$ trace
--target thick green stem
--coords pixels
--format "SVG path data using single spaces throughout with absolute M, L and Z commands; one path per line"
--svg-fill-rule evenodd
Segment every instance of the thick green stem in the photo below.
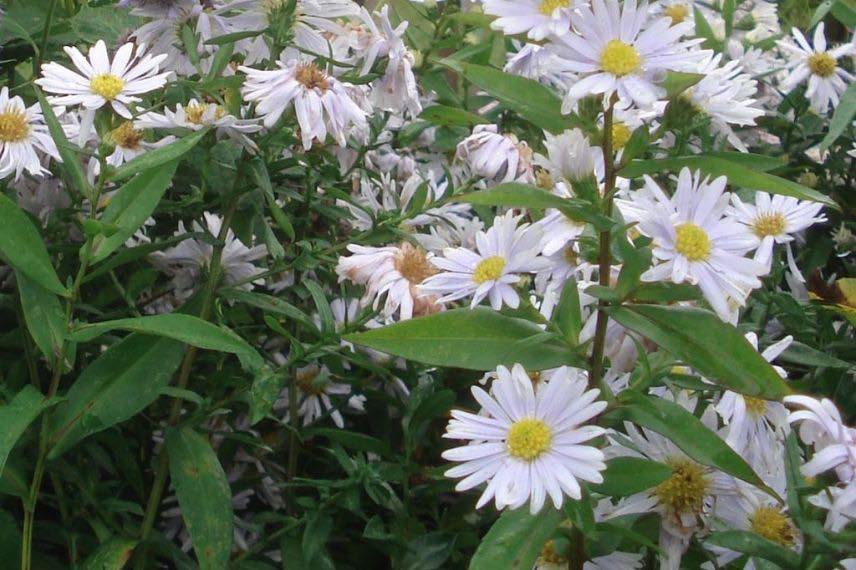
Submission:
M 213 248 L 209 271 L 208 279 L 202 294 L 202 305 L 199 316 L 202 320 L 208 320 L 212 311 L 215 294 L 222 269 L 222 253 L 233 216 L 237 207 L 237 197 L 235 197 L 225 215 L 217 239 L 217 243 Z M 168 460 L 166 449 L 162 447 L 158 460 L 152 486 L 140 531 L 140 537 L 143 542 L 148 538 L 154 525 L 162 498 L 168 475 Z M 196 347 L 190 346 L 185 354 L 180 367 L 176 386 L 181 389 L 185 389 L 188 384 L 191 370 L 198 352 Z M 167 424 L 172 426 L 177 423 L 181 412 L 182 402 L 180 398 L 173 398 Z M 145 556 L 142 551 L 137 558 L 136 568 L 142 568 L 145 562 Z
M 616 100 L 614 94 L 604 114 L 604 120 L 602 142 L 602 148 L 604 163 L 604 193 L 603 214 L 609 218 L 612 214 L 612 207 L 616 176 L 614 163 L 612 133 L 614 107 Z M 604 367 L 603 363 L 608 317 L 605 311 L 606 303 L 602 298 L 598 303 L 598 311 L 590 365 L 591 365 L 590 386 L 600 386 L 603 396 L 611 396 L 609 388 L 602 384 Z M 607 229 L 599 232 L 599 247 L 598 262 L 599 284 L 604 287 L 609 287 L 611 271 L 611 230 Z

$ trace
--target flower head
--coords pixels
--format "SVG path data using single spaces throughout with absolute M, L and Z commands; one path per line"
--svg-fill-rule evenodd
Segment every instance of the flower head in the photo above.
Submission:
M 42 116 L 39 103 L 26 108 L 22 99 L 18 96 L 10 97 L 8 88 L 4 86 L 0 91 L 0 180 L 14 173 L 16 180 L 20 178 L 24 170 L 35 177 L 48 172 L 41 163 L 40 152 L 60 160 L 57 150 Z

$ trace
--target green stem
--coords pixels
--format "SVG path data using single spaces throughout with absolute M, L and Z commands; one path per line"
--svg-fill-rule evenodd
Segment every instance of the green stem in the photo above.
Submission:
M 604 161 L 604 204 L 603 211 L 606 217 L 611 217 L 616 175 L 614 163 L 612 134 L 613 114 L 616 97 L 614 94 L 604 115 L 604 122 L 602 142 L 602 149 Z M 605 311 L 607 304 L 602 298 L 598 302 L 596 326 L 590 365 L 591 365 L 590 386 L 600 386 L 603 397 L 611 397 L 611 392 L 603 382 L 603 359 L 605 346 L 608 317 Z M 611 228 L 599 232 L 599 250 L 598 259 L 599 285 L 609 288 L 611 272 Z
M 237 197 L 235 197 L 225 214 L 217 239 L 217 243 L 213 248 L 209 272 L 209 276 L 202 294 L 202 305 L 199 316 L 202 320 L 208 320 L 212 311 L 215 294 L 222 268 L 222 254 L 227 234 L 237 207 Z M 162 447 L 158 461 L 140 532 L 140 541 L 145 541 L 151 533 L 158 512 L 168 475 L 168 457 L 165 447 Z M 196 347 L 190 346 L 182 359 L 176 386 L 181 389 L 185 389 L 188 385 L 191 369 L 198 352 Z M 172 427 L 178 422 L 181 412 L 182 402 L 181 398 L 173 398 L 167 424 Z M 146 559 L 143 548 L 138 555 L 136 567 L 142 568 Z

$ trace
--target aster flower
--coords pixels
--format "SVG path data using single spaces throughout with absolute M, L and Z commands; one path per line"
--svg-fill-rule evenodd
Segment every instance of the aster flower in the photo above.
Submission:
M 476 252 L 462 247 L 445 249 L 442 257 L 434 257 L 431 261 L 441 272 L 426 279 L 419 288 L 422 294 L 442 295 L 437 302 L 446 303 L 472 295 L 471 307 L 477 306 L 486 296 L 496 311 L 504 304 L 516 309 L 519 303 L 519 296 L 512 286 L 521 280 L 520 273 L 534 273 L 545 267 L 545 261 L 539 256 L 541 233 L 539 228 L 520 223 L 521 216 L 515 216 L 510 212 L 503 216 L 495 218 L 493 226 L 485 232 L 479 232 L 476 236 Z
M 473 175 L 484 178 L 491 182 L 527 181 L 531 179 L 532 173 L 531 161 L 532 153 L 526 142 L 520 142 L 512 135 L 505 135 L 499 134 L 496 125 L 478 125 L 473 129 L 473 133 L 457 145 L 456 158 L 466 163 Z
M 352 244 L 347 247 L 353 255 L 340 257 L 336 269 L 340 282 L 347 279 L 355 283 L 365 285 L 366 289 L 363 301 L 366 305 L 374 300 L 374 308 L 378 306 L 382 297 L 386 297 L 382 313 L 389 318 L 397 315 L 403 320 L 435 312 L 440 308 L 436 302 L 436 297 L 430 296 L 419 297 L 417 287 L 427 278 L 436 273 L 436 268 L 432 265 L 430 255 L 420 248 L 405 242 L 397 246 L 369 247 Z
M 649 19 L 647 2 L 638 7 L 635 0 L 627 0 L 621 8 L 617 0 L 593 0 L 591 9 L 584 6 L 579 8 L 580 15 L 576 23 L 576 32 L 567 33 L 557 37 L 554 44 L 560 68 L 566 71 L 580 74 L 580 79 L 569 86 L 563 105 L 563 112 L 569 112 L 580 98 L 590 95 L 603 95 L 606 100 L 615 92 L 621 100 L 634 102 L 641 107 L 649 107 L 666 93 L 658 84 L 667 70 L 690 71 L 704 53 L 693 48 L 700 43 L 701 39 L 680 40 L 692 27 L 687 21 L 673 26 L 669 18 Z
M 58 152 L 45 123 L 38 103 L 26 108 L 20 96 L 9 97 L 9 89 L 4 86 L 0 91 L 0 179 L 5 178 L 14 172 L 16 181 L 24 171 L 36 177 L 48 172 L 41 162 L 39 151 L 60 161 Z
M 649 176 L 645 178 L 648 196 L 654 196 L 657 202 L 639 219 L 638 230 L 653 239 L 655 263 L 643 276 L 643 280 L 650 281 L 670 280 L 675 283 L 688 282 L 698 284 L 705 298 L 723 320 L 731 320 L 730 300 L 742 306 L 751 290 L 760 286 L 759 276 L 766 272 L 764 265 L 743 256 L 756 244 L 755 238 L 745 226 L 725 216 L 730 195 L 724 192 L 727 178 L 719 177 L 712 181 L 702 179 L 700 172 L 693 175 L 685 167 L 679 174 L 676 193 L 669 199 Z
M 188 298 L 201 282 L 203 272 L 209 267 L 214 247 L 210 243 L 188 238 L 176 246 L 161 252 L 153 252 L 149 258 L 157 268 L 171 276 L 176 294 L 180 299 Z M 249 248 L 235 236 L 231 228 L 227 233 L 221 257 L 221 268 L 223 282 L 228 285 L 243 282 L 242 289 L 249 290 L 253 288 L 252 276 L 262 272 L 253 262 L 263 258 L 267 255 L 267 248 L 263 244 Z M 219 235 L 223 219 L 215 214 L 204 212 L 205 229 L 195 220 L 192 225 L 193 232 L 206 232 L 215 237 Z M 187 231 L 181 220 L 175 235 L 185 235 Z M 254 283 L 264 282 L 260 280 Z
M 835 108 L 848 84 L 854 81 L 854 76 L 838 65 L 838 60 L 846 56 L 856 54 L 856 47 L 852 41 L 832 49 L 828 50 L 824 30 L 824 23 L 820 22 L 816 27 L 811 45 L 797 28 L 792 28 L 792 41 L 783 40 L 778 42 L 779 47 L 790 57 L 786 66 L 791 70 L 780 86 L 783 91 L 790 92 L 798 85 L 808 80 L 808 85 L 805 95 L 810 101 L 811 108 L 819 114 L 825 114 L 830 107 Z
M 241 92 L 247 102 L 256 102 L 255 114 L 264 117 L 264 126 L 272 128 L 287 109 L 293 107 L 301 130 L 301 137 L 305 150 L 311 148 L 314 138 L 323 143 L 329 132 L 341 147 L 346 145 L 347 130 L 351 125 L 361 128 L 365 127 L 365 112 L 356 104 L 347 91 L 352 85 L 340 81 L 324 72 L 314 63 L 296 59 L 285 60 L 285 51 L 277 64 L 278 70 L 258 70 L 243 66 L 238 68 L 248 75 Z
M 133 122 L 125 121 L 105 135 L 105 141 L 112 146 L 114 150 L 106 159 L 107 164 L 117 167 L 143 154 L 149 150 L 161 147 L 175 141 L 175 137 L 170 135 L 156 142 L 149 142 L 144 140 L 144 131 L 136 129 Z M 96 168 L 94 173 L 98 174 L 99 168 Z
M 462 463 L 446 471 L 446 477 L 465 478 L 456 485 L 456 491 L 466 491 L 484 483 L 488 483 L 477 504 L 478 509 L 493 499 L 499 509 L 507 507 L 516 508 L 529 501 L 531 514 L 540 511 L 548 496 L 556 508 L 561 508 L 565 494 L 575 500 L 581 497 L 580 480 L 596 483 L 602 482 L 601 470 L 605 469 L 602 452 L 594 447 L 580 444 L 604 434 L 601 427 L 582 425 L 606 409 L 606 402 L 596 401 L 599 390 L 586 391 L 587 379 L 584 371 L 563 367 L 535 389 L 529 376 L 520 364 L 515 364 L 511 370 L 500 365 L 496 370 L 498 378 L 492 385 L 492 396 L 479 387 L 472 387 L 472 394 L 483 408 L 484 414 L 478 415 L 459 410 L 452 410 L 452 418 L 447 427 L 446 438 L 469 440 L 471 444 L 444 451 L 443 458 Z
M 547 151 L 547 156 L 535 154 L 534 163 L 547 171 L 554 182 L 562 180 L 573 182 L 595 177 L 596 165 L 602 167 L 602 154 L 599 148 L 591 146 L 588 139 L 580 129 L 569 129 L 558 135 L 553 135 L 547 132 L 544 133 L 544 145 Z
M 559 36 L 568 32 L 571 24 L 571 18 L 573 11 L 572 0 L 483 0 L 484 13 L 498 17 L 490 24 L 493 29 L 502 31 L 505 35 L 513 35 L 520 34 L 525 32 L 530 39 L 538 41 L 551 36 Z
M 296 369 L 294 379 L 298 388 L 298 415 L 303 426 L 309 425 L 328 414 L 338 428 L 344 428 L 344 419 L 341 412 L 332 399 L 347 399 L 347 407 L 359 411 L 363 411 L 364 396 L 356 395 L 351 395 L 352 389 L 350 385 L 332 381 L 328 367 L 313 364 Z M 287 387 L 281 393 L 273 407 L 274 411 L 283 413 L 283 422 L 287 423 L 290 418 L 290 408 L 289 391 Z M 278 363 L 282 363 L 286 360 L 279 354 L 275 354 L 274 358 Z
M 182 128 L 196 131 L 208 127 L 214 127 L 217 139 L 230 138 L 242 146 L 252 152 L 257 151 L 257 146 L 247 135 L 262 130 L 262 126 L 258 123 L 258 119 L 240 119 L 230 114 L 221 106 L 215 103 L 200 102 L 192 98 L 185 106 L 177 104 L 175 110 L 166 109 L 163 114 L 155 112 L 148 112 L 140 116 L 134 123 L 135 128 L 160 128 L 167 129 Z
M 765 114 L 764 110 L 756 106 L 757 100 L 753 98 L 757 90 L 756 81 L 742 71 L 739 62 L 730 61 L 721 66 L 722 53 L 709 56 L 700 63 L 698 71 L 704 77 L 696 84 L 686 91 L 686 95 L 693 106 L 710 118 L 713 131 L 724 137 L 738 150 L 747 152 L 746 146 L 734 132 L 731 125 L 755 125 L 755 119 Z
M 801 439 L 806 443 L 815 446 L 815 456 L 800 469 L 805 476 L 812 477 L 829 470 L 834 469 L 840 481 L 845 484 L 856 483 L 856 429 L 849 427 L 844 424 L 840 413 L 833 402 L 825 398 L 819 401 L 811 397 L 798 395 L 784 397 L 784 403 L 798 406 L 804 408 L 791 413 L 787 420 L 791 423 L 802 422 L 799 432 Z
M 746 396 L 726 389 L 714 407 L 728 429 L 726 442 L 753 465 L 761 466 L 763 470 L 770 470 L 763 467 L 775 465 L 781 457 L 781 447 L 785 436 L 789 430 L 787 410 L 782 403 Z M 772 363 L 793 342 L 793 337 L 788 336 L 766 348 L 761 354 L 766 361 Z M 744 336 L 757 351 L 758 345 L 758 336 L 751 332 Z M 775 370 L 783 379 L 788 375 L 783 368 L 774 365 Z
M 163 87 L 170 72 L 158 73 L 160 64 L 167 56 L 145 54 L 145 45 L 124 44 L 117 51 L 111 63 L 104 41 L 100 40 L 89 50 L 86 59 L 77 48 L 68 46 L 64 48 L 78 71 L 72 71 L 55 62 L 42 65 L 42 77 L 35 81 L 43 90 L 55 95 L 49 98 L 53 105 L 80 105 L 90 111 L 109 105 L 122 117 L 131 118 L 134 105 L 142 100 L 137 96 Z
M 677 569 L 693 535 L 706 527 L 711 509 L 719 497 L 736 493 L 736 488 L 733 478 L 717 470 L 699 463 L 689 457 L 669 439 L 646 428 L 639 428 L 626 421 L 624 427 L 629 440 L 619 436 L 610 437 L 613 445 L 606 449 L 607 457 L 624 456 L 642 457 L 668 465 L 672 470 L 672 475 L 652 489 L 627 497 L 621 508 L 622 514 L 658 512 L 660 516 L 659 545 L 663 552 L 661 562 L 661 568 Z M 697 399 L 682 391 L 676 394 L 665 391 L 656 395 L 674 402 L 692 412 L 696 409 Z M 706 408 L 700 420 L 712 431 L 716 431 L 716 420 L 712 408 Z
M 755 260 L 763 264 L 770 270 L 774 243 L 787 244 L 789 264 L 792 272 L 802 277 L 793 260 L 790 244 L 794 239 L 794 234 L 802 231 L 814 224 L 826 221 L 826 217 L 820 213 L 823 207 L 821 203 L 799 200 L 793 197 L 755 192 L 755 205 L 743 202 L 737 195 L 732 195 L 733 215 L 736 219 L 748 227 L 759 240 L 759 244 L 754 256 Z

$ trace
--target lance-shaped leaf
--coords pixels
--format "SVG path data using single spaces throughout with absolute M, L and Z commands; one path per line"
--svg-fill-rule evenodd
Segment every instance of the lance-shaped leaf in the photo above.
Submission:
M 769 400 L 778 400 L 790 393 L 790 389 L 769 363 L 759 354 L 736 328 L 722 321 L 710 311 L 688 307 L 648 305 L 626 305 L 609 309 L 610 316 L 624 326 L 655 342 L 711 381 L 740 393 Z
M 570 128 L 583 126 L 582 121 L 574 115 L 562 115 L 561 110 L 561 100 L 554 91 L 536 81 L 501 71 L 490 67 L 449 59 L 444 59 L 437 62 L 462 75 L 473 84 L 485 91 L 526 120 L 540 128 L 555 134 Z
M 603 494 L 615 497 L 628 496 L 645 490 L 655 486 L 667 479 L 672 474 L 672 469 L 665 464 L 645 459 L 634 457 L 616 457 L 606 462 L 607 468 L 603 474 L 604 480 L 600 485 L 590 485 L 591 490 Z
M 80 149 L 73 146 L 66 138 L 64 131 L 51 106 L 40 89 L 34 88 L 39 101 L 46 125 L 62 159 L 60 166 L 77 190 L 85 196 L 90 195 L 91 187 L 86 178 L 78 153 Z
M 178 159 L 194 147 L 208 132 L 209 128 L 203 128 L 168 145 L 154 149 L 140 155 L 119 167 L 107 177 L 112 181 L 123 180 L 141 172 L 150 171 Z
M 748 189 L 795 197 L 801 199 L 819 202 L 834 208 L 839 209 L 836 203 L 826 195 L 801 184 L 764 172 L 750 168 L 740 163 L 719 156 L 698 155 L 658 159 L 634 160 L 620 170 L 621 177 L 634 178 L 646 174 L 655 174 L 670 170 L 676 172 L 685 167 L 713 176 L 726 176 L 731 185 Z
M 66 318 L 58 297 L 19 271 L 16 271 L 16 279 L 27 328 L 36 344 L 50 362 L 58 355 L 62 347 L 66 332 Z
M 92 249 L 92 262 L 98 262 L 123 245 L 145 222 L 156 208 L 171 181 L 178 164 L 177 160 L 141 173 L 120 187 L 112 197 L 104 211 L 100 221 L 117 227 L 116 231 L 108 235 L 99 235 L 94 238 Z
M 46 247 L 37 229 L 25 213 L 11 200 L 4 195 L 0 193 L 0 257 L 4 258 L 13 268 L 21 272 L 49 291 L 63 296 L 67 295 L 67 290 L 61 283 L 54 270 Z
M 825 150 L 831 146 L 838 137 L 842 135 L 851 123 L 856 113 L 856 83 L 851 83 L 843 95 L 837 107 L 829 124 L 829 130 L 827 134 L 821 142 L 819 146 L 820 150 Z
M 41 393 L 32 386 L 27 385 L 7 404 L 0 407 L 0 473 L 2 473 L 10 452 L 18 440 L 33 420 L 48 406 L 48 402 Z
M 237 356 L 251 368 L 258 369 L 263 365 L 263 359 L 248 343 L 232 331 L 191 315 L 178 313 L 165 314 L 123 319 L 80 325 L 71 332 L 71 338 L 80 342 L 89 341 L 111 330 L 123 330 L 160 336 L 177 340 L 204 349 L 232 353 Z
M 58 407 L 54 415 L 51 435 L 52 449 L 48 457 L 55 458 L 82 439 L 131 418 L 144 409 L 159 396 L 178 367 L 186 346 L 179 341 L 148 335 L 132 334 L 111 347 L 85 369 L 71 386 L 66 396 L 66 401 Z
M 727 445 L 721 437 L 709 429 L 694 415 L 679 405 L 665 399 L 646 396 L 632 390 L 626 390 L 619 395 L 619 404 L 606 415 L 610 417 L 625 420 L 654 431 L 668 438 L 691 458 L 700 463 L 717 469 L 764 489 L 773 496 L 778 496 L 767 487 L 742 457 Z
M 535 515 L 530 514 L 527 506 L 511 511 L 504 512 L 481 541 L 469 565 L 469 570 L 527 570 L 532 568 L 544 545 L 556 529 L 565 516 L 562 512 L 551 507 L 547 507 Z
M 591 223 L 601 230 L 609 229 L 612 224 L 610 220 L 595 210 L 594 206 L 578 199 L 564 198 L 537 187 L 520 183 L 502 183 L 489 189 L 465 194 L 452 197 L 451 200 L 480 205 L 513 207 L 543 210 L 549 208 L 558 209 L 572 218 Z
M 220 570 L 229 566 L 233 535 L 233 519 L 231 491 L 224 471 L 214 451 L 206 439 L 189 428 L 167 430 L 166 449 L 169 459 L 170 473 L 184 520 L 188 530 L 201 570 Z
M 739 530 L 729 530 L 711 534 L 705 541 L 706 544 L 717 546 L 768 560 L 783 568 L 800 568 L 800 558 L 796 552 L 751 532 Z
M 343 336 L 344 340 L 408 359 L 434 365 L 487 371 L 499 365 L 521 364 L 528 370 L 538 370 L 567 365 L 582 366 L 581 359 L 565 344 L 544 337 L 544 331 L 530 321 L 509 317 L 485 308 L 456 309 L 424 317 L 399 322 L 389 326 Z
M 120 538 L 111 538 L 100 545 L 83 563 L 81 570 L 120 570 L 124 568 L 138 542 L 139 541 Z

